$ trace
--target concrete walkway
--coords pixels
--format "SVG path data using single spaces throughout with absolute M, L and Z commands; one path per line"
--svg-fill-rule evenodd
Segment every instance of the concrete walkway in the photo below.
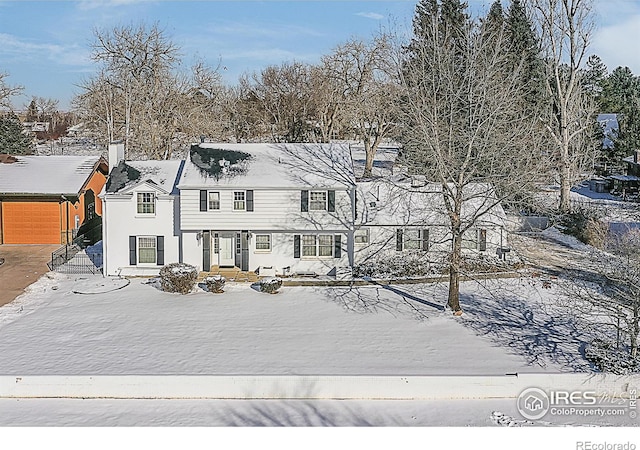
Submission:
M 14 245 L 6 244 L 0 246 L 0 259 L 4 259 L 4 263 L 0 265 L 0 306 L 4 305 L 11 302 L 24 291 L 24 289 L 45 273 L 49 271 L 47 264 L 51 257 L 51 253 L 59 247 L 58 245 Z

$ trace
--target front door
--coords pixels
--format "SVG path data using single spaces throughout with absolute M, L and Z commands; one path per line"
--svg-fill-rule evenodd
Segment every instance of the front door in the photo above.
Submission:
M 234 243 L 234 237 L 219 236 L 219 266 L 224 266 L 231 267 L 235 266 Z

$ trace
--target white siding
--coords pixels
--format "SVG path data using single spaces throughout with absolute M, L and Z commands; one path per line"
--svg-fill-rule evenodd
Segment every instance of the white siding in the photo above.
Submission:
M 137 192 L 151 192 L 148 188 L 142 187 L 138 190 L 134 191 L 132 196 L 115 196 L 107 194 L 104 199 L 103 208 L 104 275 L 108 276 L 127 275 L 153 275 L 158 273 L 161 266 L 147 265 L 129 265 L 129 236 L 164 236 L 164 263 L 179 262 L 179 238 L 174 231 L 174 201 L 176 197 L 165 195 L 156 195 L 155 215 L 147 215 L 137 214 Z
M 233 192 L 237 189 L 220 189 L 212 188 L 208 190 L 220 192 L 220 210 L 200 212 L 200 190 L 181 190 L 180 197 L 180 206 L 181 226 L 182 230 L 243 230 L 262 229 L 291 230 L 320 229 L 337 231 L 347 229 L 347 224 L 351 222 L 351 206 L 349 192 L 345 190 L 336 190 L 336 212 L 320 211 L 301 212 L 301 190 L 254 190 L 254 212 L 233 211 Z
M 341 258 L 329 257 L 308 257 L 294 258 L 294 233 L 286 233 L 276 230 L 261 230 L 255 232 L 249 240 L 249 270 L 254 271 L 261 266 L 273 267 L 279 275 L 283 275 L 283 268 L 289 267 L 288 275 L 298 272 L 314 272 L 321 275 L 326 275 L 336 267 L 348 266 L 347 233 L 335 233 L 319 232 L 322 234 L 341 235 Z M 203 252 L 202 237 L 198 238 L 198 233 L 194 232 L 183 233 L 183 240 L 184 262 L 195 266 L 202 271 L 202 260 Z M 255 234 L 271 234 L 271 251 L 256 250 Z M 213 253 L 213 245 L 211 245 L 211 265 L 217 265 L 217 255 Z

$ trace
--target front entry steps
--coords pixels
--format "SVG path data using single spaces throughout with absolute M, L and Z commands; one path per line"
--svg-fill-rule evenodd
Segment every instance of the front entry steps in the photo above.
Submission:
M 205 277 L 210 276 L 219 275 L 224 277 L 227 281 L 232 282 L 246 282 L 253 283 L 258 281 L 258 277 L 255 272 L 249 271 L 243 271 L 236 267 L 220 267 L 216 265 L 211 267 L 209 272 L 200 272 L 198 279 L 201 282 Z

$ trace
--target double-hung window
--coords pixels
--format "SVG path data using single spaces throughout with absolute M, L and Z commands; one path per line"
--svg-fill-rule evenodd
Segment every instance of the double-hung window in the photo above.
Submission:
M 310 191 L 310 198 L 309 209 L 312 211 L 322 211 L 327 210 L 327 191 Z
M 137 214 L 155 214 L 155 197 L 154 193 L 144 192 L 146 193 L 137 193 Z
M 487 229 L 471 229 L 466 232 L 463 236 L 462 247 L 468 249 L 483 251 L 486 251 L 487 247 Z
M 315 235 L 302 235 L 302 256 L 305 257 L 313 256 L 317 256 L 316 240 L 317 236 Z
M 220 210 L 220 192 L 208 192 L 208 209 L 211 210 Z
M 245 191 L 234 191 L 233 196 L 234 194 L 234 200 L 233 207 L 234 211 L 245 211 L 246 207 L 245 198 Z
M 271 234 L 255 234 L 255 247 L 256 251 L 266 252 L 271 251 Z
M 138 239 L 138 264 L 156 264 L 157 258 L 157 246 L 156 248 L 157 238 L 154 236 L 149 236 L 145 237 L 141 236 Z
M 425 251 L 429 250 L 429 229 L 408 228 L 404 229 L 396 229 L 396 251 L 413 251 L 420 250 Z
M 369 242 L 369 229 L 367 228 L 362 228 L 360 229 L 355 231 L 354 236 L 354 240 L 355 244 L 360 245 L 368 244 Z

